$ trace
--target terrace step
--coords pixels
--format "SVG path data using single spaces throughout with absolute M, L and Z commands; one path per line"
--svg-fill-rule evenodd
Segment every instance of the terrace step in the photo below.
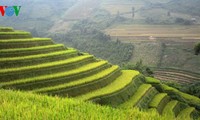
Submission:
M 193 81 L 197 80 L 195 81 L 200 81 L 200 78 L 198 77 L 183 73 L 174 72 L 164 71 L 154 71 L 154 74 L 159 75 L 163 75 L 173 77 L 177 77 L 186 78 L 190 80 L 195 80 Z
M 165 106 L 170 100 L 170 97 L 166 94 L 168 93 L 160 93 L 156 95 L 155 96 L 151 101 L 149 104 L 149 107 L 152 108 L 156 108 L 160 115 L 161 113 L 162 115 L 163 110 Z
M 0 27 L 0 32 L 14 32 L 14 31 L 12 27 Z
M 77 53 L 78 51 L 74 49 L 67 49 L 69 50 L 65 50 L 53 52 L 43 54 L 31 55 L 26 56 L 14 57 L 1 58 L 0 61 L 0 68 L 2 69 L 9 68 L 13 68 L 25 66 L 29 66 L 43 63 L 56 61 L 61 60 L 62 60 L 72 57 L 77 56 Z
M 53 45 L 40 46 L 25 48 L 18 48 L 4 49 L 0 49 L 0 58 L 9 57 L 17 57 L 31 55 L 42 54 L 52 52 L 64 50 L 66 49 L 63 44 L 55 44 Z
M 30 32 L 19 31 L 15 31 L 13 32 L 0 32 L 0 39 L 18 39 L 21 38 L 19 39 L 26 38 L 32 38 L 32 36 Z
M 167 68 L 157 68 L 153 71 L 156 72 L 163 72 L 161 71 L 165 72 L 169 72 L 178 73 L 191 76 L 194 77 L 200 78 L 200 76 L 199 72 L 194 71 L 196 72 L 193 71 L 193 72 L 181 69 Z
M 8 88 L 24 90 L 31 90 L 40 88 L 50 86 L 62 84 L 69 82 L 74 81 L 78 79 L 83 78 L 86 76 L 88 76 L 102 70 L 103 69 L 105 69 L 109 67 L 109 65 L 107 61 L 98 61 L 100 62 L 96 62 L 92 63 L 82 66 L 79 68 L 68 71 L 61 72 L 38 76 L 22 79 L 17 80 L 9 82 L 5 82 L 1 83 L 2 88 Z
M 154 77 L 162 81 L 173 82 L 175 81 L 181 84 L 192 83 L 192 82 L 187 79 L 183 79 L 170 77 L 157 75 L 154 75 Z
M 128 99 L 135 93 L 132 91 L 134 88 L 135 82 L 143 82 L 139 75 L 140 74 L 138 71 L 128 70 L 122 70 L 122 74 L 117 78 L 110 84 L 100 89 L 89 92 L 89 93 L 78 96 L 76 98 L 83 100 L 91 100 L 96 103 L 103 104 L 108 104 L 112 106 L 116 106 L 122 103 Z
M 184 109 L 178 114 L 177 118 L 181 120 L 181 119 L 188 120 L 192 120 L 193 118 L 192 114 L 195 110 L 195 108 L 193 107 L 188 107 Z
M 164 90 L 164 92 L 169 94 L 171 98 L 172 97 L 174 99 L 176 99 L 182 102 L 192 106 L 193 106 L 197 107 L 195 108 L 199 110 L 200 106 L 200 99 L 198 97 L 182 92 L 178 90 L 177 89 L 164 84 L 161 84 L 161 88 L 163 92 Z M 177 96 L 179 97 L 176 97 Z
M 154 78 L 155 77 L 161 80 L 166 81 L 175 81 L 181 83 L 191 83 L 200 81 L 200 78 L 191 76 L 190 75 L 186 75 L 181 73 L 167 72 L 155 72 L 154 74 Z
M 121 108 L 125 108 L 125 109 L 129 108 L 138 107 L 144 109 L 148 109 L 148 105 L 149 105 L 151 99 L 157 94 L 158 94 L 158 92 L 154 87 L 153 88 L 151 84 L 143 84 L 139 86 L 139 87 L 132 97 L 127 101 L 119 106 Z
M 0 49 L 5 49 L 20 48 L 27 48 L 32 47 L 43 46 L 50 45 L 54 45 L 54 41 L 53 43 L 52 39 L 48 38 L 31 38 L 27 39 L 0 39 Z
M 145 77 L 145 82 L 149 84 L 155 85 L 160 84 L 160 80 L 150 77 Z
M 48 74 L 56 73 L 66 71 L 70 71 L 68 70 L 74 69 L 81 66 L 95 61 L 94 56 L 90 55 L 81 55 L 83 56 L 79 56 L 71 58 L 64 60 L 56 61 L 52 62 L 48 62 L 40 64 L 29 66 L 20 67 L 16 68 L 2 69 L 0 71 L 0 83 L 3 82 L 8 82 L 16 80 L 28 78 L 32 77 L 37 76 Z
M 170 118 L 168 119 L 174 119 L 176 117 L 176 113 L 180 111 L 176 111 L 176 109 L 179 103 L 177 100 L 173 100 L 169 102 L 168 102 L 163 110 L 162 115 L 166 115 Z
M 33 92 L 39 93 L 43 93 L 51 95 L 58 95 L 64 97 L 68 96 L 73 97 L 78 96 L 76 95 L 84 94 L 90 91 L 98 89 L 107 85 L 111 83 L 116 78 L 121 74 L 120 70 L 118 66 L 113 66 L 109 68 L 108 68 L 97 73 L 93 75 L 70 82 L 65 84 L 61 84 L 56 86 L 51 86 L 39 89 L 33 90 Z

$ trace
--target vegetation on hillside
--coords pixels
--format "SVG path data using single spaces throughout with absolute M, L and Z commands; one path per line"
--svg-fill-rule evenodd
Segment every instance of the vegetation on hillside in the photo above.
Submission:
M 184 102 L 189 105 L 193 106 L 199 110 L 200 110 L 200 100 L 199 98 L 189 94 L 187 94 L 176 89 L 172 87 L 170 87 L 164 84 L 160 84 L 162 85 L 160 86 L 163 91 L 168 93 L 173 99 L 176 99 L 180 101 Z
M 150 68 L 144 65 L 143 64 L 142 60 L 139 61 L 135 64 L 127 63 L 129 64 L 123 64 L 123 69 L 136 70 L 143 74 L 148 76 L 152 76 L 153 72 Z
M 185 85 L 187 84 L 179 84 L 176 82 L 170 81 L 172 82 L 161 82 L 168 85 L 181 91 L 192 95 L 196 96 L 200 98 L 200 82 L 197 82 L 190 84 Z
M 57 34 L 53 36 L 52 37 L 58 42 L 60 42 L 65 44 L 68 46 L 70 46 L 80 50 L 84 52 L 87 52 L 96 56 L 100 58 L 105 59 L 114 64 L 116 64 L 120 65 L 127 62 L 131 59 L 133 50 L 134 48 L 132 45 L 124 43 L 122 43 L 118 40 L 114 41 L 111 41 L 111 39 L 109 35 L 107 35 L 100 31 L 101 28 L 98 26 L 102 25 L 87 19 L 85 20 L 83 20 L 75 24 L 70 31 L 66 34 Z
M 196 83 L 195 83 L 182 88 L 183 90 L 181 91 L 188 93 L 192 95 L 194 95 L 200 98 L 200 82 Z
M 0 50 L 1 55 L 0 64 L 3 68 L 0 71 L 0 81 L 1 87 L 5 89 L 24 90 L 65 97 L 67 96 L 81 98 L 85 100 L 90 100 L 96 103 L 103 105 L 117 106 L 120 104 L 127 102 L 125 105 L 132 105 L 144 109 L 157 110 L 162 115 L 163 110 L 170 101 L 174 99 L 185 105 L 184 108 L 178 111 L 174 110 L 174 114 L 177 113 L 174 117 L 185 116 L 188 118 L 199 118 L 200 102 L 200 98 L 181 92 L 174 88 L 161 83 L 157 80 L 153 78 L 148 78 L 145 82 L 145 77 L 141 74 L 138 71 L 145 74 L 150 76 L 153 72 L 140 61 L 135 65 L 124 66 L 132 70 L 120 70 L 118 66 L 114 66 L 106 61 L 98 59 L 86 53 L 82 53 L 74 49 L 65 47 L 61 45 L 57 45 L 49 38 L 47 43 L 40 44 L 40 42 L 44 42 L 44 39 L 34 39 L 30 36 L 26 38 L 26 34 L 18 33 L 22 36 L 15 36 L 15 32 L 6 29 L 11 32 L 6 33 L 3 39 L 7 39 L 0 43 L 7 43 L 8 46 L 0 45 L 6 47 Z M 43 97 L 33 97 L 29 98 L 29 96 L 36 96 L 31 93 L 28 95 L 23 94 L 20 98 L 22 93 L 4 90 L 0 90 L 0 103 L 3 103 L 0 109 L 0 113 L 4 118 L 2 119 L 33 119 L 59 119 L 139 119 L 151 119 L 151 117 L 146 118 L 146 116 L 135 111 L 135 108 L 131 109 L 121 110 L 105 107 L 109 110 L 104 110 L 97 105 L 93 105 L 95 110 L 82 101 L 76 101 L 70 104 L 72 100 L 59 98 L 57 97 L 53 98 L 45 96 Z M 84 20 L 83 24 L 76 26 L 70 31 L 69 36 L 53 36 L 58 38 L 62 37 L 66 39 L 60 39 L 61 41 L 67 39 L 71 45 L 75 39 L 77 46 L 89 48 L 90 44 L 94 45 L 93 41 L 108 45 L 109 50 L 104 51 L 106 52 L 110 52 L 109 57 L 113 54 L 117 55 L 124 51 L 130 51 L 130 55 L 132 55 L 131 46 L 124 44 L 117 40 L 116 42 L 111 41 L 109 36 L 104 34 L 98 29 L 91 27 L 90 21 Z M 123 63 L 126 53 L 122 53 L 118 62 Z M 155 112 L 151 112 L 155 115 L 152 119 L 162 119 Z M 30 45 L 30 40 L 36 42 Z M 92 47 L 98 48 L 100 46 L 97 45 Z M 100 49 L 96 52 L 100 53 L 102 50 Z M 115 53 L 119 48 L 119 53 Z M 17 40 L 12 39 L 21 38 Z M 26 39 L 21 39 L 25 37 Z M 109 51 L 110 49 L 114 51 Z
M 182 92 L 177 89 L 173 87 L 171 87 L 165 84 L 157 82 L 157 80 L 152 78 L 150 79 L 151 78 L 146 78 L 146 82 L 149 83 L 153 84 L 157 89 L 158 90 L 161 92 L 164 92 L 168 94 L 171 98 L 182 102 L 188 105 L 190 105 L 198 109 L 199 111 L 200 107 L 200 99 L 198 97 Z
M 63 19 L 61 16 L 66 13 L 67 10 L 75 4 L 77 3 L 77 0 L 65 0 L 53 1 L 55 0 L 42 1 L 38 0 L 34 1 L 21 0 L 19 1 L 1 1 L 1 4 L 6 5 L 18 5 L 22 6 L 22 8 L 18 17 L 14 17 L 11 19 L 8 17 L 1 17 L 0 22 L 2 25 L 7 26 L 11 26 L 16 28 L 19 29 L 27 30 L 33 33 L 34 36 L 42 36 L 46 35 L 49 29 L 51 29 L 55 23 L 55 22 L 59 21 Z M 39 9 L 39 13 L 38 11 Z
M 164 6 L 168 8 L 168 9 L 172 11 L 184 13 L 193 15 L 200 16 L 200 12 L 199 14 L 200 8 L 198 6 L 200 3 L 200 1 L 198 0 L 172 0 L 172 1 L 168 3 L 165 5 Z
M 195 56 L 196 55 L 200 54 L 200 43 L 196 44 L 194 48 L 195 52 Z
M 149 112 L 143 112 L 136 108 L 127 110 L 122 110 L 109 107 L 105 106 L 96 105 L 88 102 L 85 102 L 78 100 L 66 98 L 64 99 L 62 98 L 45 96 L 37 95 L 33 94 L 7 90 L 0 90 L 0 119 L 7 120 L 14 120 L 21 119 L 26 120 L 24 119 L 33 120 L 52 120 L 57 119 L 62 120 L 66 119 L 77 120 L 101 120 L 129 120 L 141 119 L 150 120 L 148 119 L 157 120 L 167 120 L 167 117 L 163 117 L 159 116 L 157 112 L 153 111 Z

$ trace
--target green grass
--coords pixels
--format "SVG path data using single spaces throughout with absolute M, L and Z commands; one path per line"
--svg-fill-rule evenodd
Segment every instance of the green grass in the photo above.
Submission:
M 116 91 L 107 95 L 98 96 L 90 99 L 88 100 L 91 100 L 96 103 L 103 105 L 108 105 L 113 107 L 117 107 L 121 104 L 128 100 L 130 97 L 131 96 L 134 94 L 137 89 L 135 86 L 138 86 L 142 84 L 143 82 L 144 84 L 144 76 L 140 74 L 132 78 L 132 81 L 124 87 L 119 90 Z
M 159 84 L 160 82 L 160 80 L 150 77 L 146 77 L 145 80 L 147 83 L 152 84 Z
M 91 91 L 90 93 L 86 94 L 76 97 L 76 98 L 80 99 L 85 100 L 91 99 L 97 97 L 104 96 L 114 93 L 127 86 L 128 84 L 132 82 L 132 79 L 138 75 L 139 75 L 139 72 L 137 71 L 128 70 L 126 71 L 122 71 L 122 75 L 118 77 L 115 81 L 110 84 L 106 86 L 101 89 L 99 89 L 95 91 Z
M 14 32 L 14 31 L 12 27 L 0 27 L 0 32 Z
M 162 112 L 166 104 L 169 102 L 170 98 L 167 94 L 168 93 L 160 93 L 158 94 L 153 98 L 149 104 L 149 107 L 152 108 L 156 108 L 159 113 L 162 114 Z
M 32 55 L 44 53 L 53 52 L 66 49 L 63 44 L 56 44 L 54 45 L 39 46 L 35 47 L 23 48 L 18 48 L 4 49 L 0 49 L 0 57 L 15 57 L 19 56 L 17 57 L 21 56 Z
M 167 117 L 163 117 L 159 116 L 156 112 L 147 112 L 139 111 L 139 109 L 123 110 L 113 108 L 106 106 L 102 106 L 90 103 L 91 102 L 85 102 L 78 100 L 66 98 L 51 97 L 43 95 L 44 96 L 29 93 L 21 92 L 6 90 L 0 90 L 0 119 L 5 120 L 56 120 L 54 119 L 61 120 L 134 120 L 138 119 L 145 120 L 167 120 Z
M 30 90 L 29 92 L 25 93 L 15 91 L 3 90 L 0 89 L 0 119 L 78 119 L 141 119 L 151 119 L 145 112 L 137 112 L 138 109 L 132 108 L 132 106 L 138 106 L 142 108 L 145 106 L 156 109 L 161 114 L 165 107 L 167 112 L 171 109 L 164 106 L 169 102 L 169 97 L 166 93 L 162 93 L 155 96 L 158 92 L 152 85 L 154 84 L 161 85 L 160 81 L 154 78 L 146 77 L 146 78 L 137 71 L 127 70 L 120 71 L 119 67 L 110 65 L 107 61 L 97 60 L 91 55 L 78 53 L 77 50 L 70 48 L 66 50 L 64 46 L 60 44 L 55 45 L 51 39 L 45 38 L 36 38 L 22 39 L 24 38 L 31 37 L 31 33 L 20 31 L 6 32 L 11 30 L 6 28 L 6 31 L 2 32 L 0 27 L 0 54 L 8 56 L 0 59 L 0 87 L 10 89 Z M 85 100 L 89 100 L 104 105 L 106 104 L 114 107 L 126 101 L 125 106 L 126 110 L 110 108 L 111 107 L 103 107 L 86 102 L 82 102 Z M 69 98 L 62 99 L 57 96 L 53 98 L 53 97 L 42 96 L 33 94 L 34 93 L 43 93 L 53 95 L 58 95 L 63 97 L 70 96 L 78 98 L 80 100 L 67 99 Z M 163 119 L 154 111 L 149 114 L 153 115 L 152 119 Z M 55 48 L 59 48 L 59 50 L 55 52 Z M 12 55 L 15 55 L 19 57 L 13 57 Z M 146 81 L 147 84 L 142 84 Z M 128 99 L 132 96 L 130 100 Z
M 87 58 L 94 58 L 94 56 L 90 55 L 85 55 L 83 56 L 79 56 L 71 58 L 65 60 L 52 62 L 48 62 L 40 64 L 30 66 L 26 66 L 15 68 L 2 69 L 0 70 L 0 74 L 12 73 L 17 72 L 26 71 L 30 71 L 35 69 L 39 69 L 52 67 L 54 66 L 58 67 L 56 66 L 61 66 L 67 64 L 71 64 L 75 62 L 83 60 Z
M 200 109 L 200 99 L 199 98 L 189 94 L 185 93 L 182 92 L 172 87 L 170 87 L 166 85 L 162 84 L 161 86 L 164 91 L 168 93 L 177 95 L 185 100 L 181 102 L 189 103 L 188 104 L 196 107 Z
M 137 105 L 137 104 L 142 98 L 152 87 L 150 84 L 142 84 L 137 90 L 133 96 L 127 101 L 119 106 L 121 108 L 132 108 Z
M 48 87 L 39 89 L 33 90 L 33 92 L 44 92 L 57 90 L 65 88 L 68 88 L 76 86 L 83 84 L 85 84 L 95 81 L 99 79 L 101 79 L 106 76 L 110 74 L 116 70 L 120 68 L 117 66 L 113 66 L 109 68 L 96 74 L 85 78 L 70 82 L 70 83 L 63 84 L 61 85 Z
M 30 35 L 30 32 L 25 32 L 19 31 L 21 32 L 18 31 L 16 32 L 0 32 L 0 35 Z
M 165 99 L 163 98 L 167 96 L 167 93 L 160 93 L 156 95 L 149 105 L 150 107 L 157 108 L 162 99 Z
M 3 54 L 15 52 L 27 52 L 31 53 L 31 51 L 34 51 L 41 50 L 50 48 L 63 47 L 65 46 L 62 44 L 55 44 L 53 45 L 39 46 L 35 47 L 23 48 L 17 48 L 11 49 L 13 48 L 9 49 L 2 49 L 1 48 L 0 53 Z
M 42 41 L 52 41 L 52 39 L 50 38 L 32 38 L 22 39 L 18 38 L 20 39 L 11 39 L 7 40 L 7 39 L 4 40 L 0 39 L 0 43 L 2 44 L 3 43 L 9 44 L 10 43 L 18 43 L 29 42 Z
M 148 91 L 147 92 L 137 104 L 136 107 L 139 107 L 141 109 L 149 109 L 149 104 L 155 95 L 159 93 L 160 92 L 156 91 L 158 90 L 153 87 Z
M 47 38 L 31 38 L 27 39 L 27 38 L 22 39 L 18 38 L 20 39 L 0 39 L 0 49 L 4 49 L 19 48 L 24 48 L 33 47 L 44 46 L 48 45 L 52 45 L 55 43 L 51 40 L 53 39 Z
M 178 101 L 177 100 L 173 100 L 169 102 L 168 102 L 163 110 L 163 113 L 161 114 L 166 115 L 171 119 L 174 119 L 175 117 L 175 111 L 174 111 L 176 106 L 178 105 Z
M 25 38 L 32 38 L 32 36 L 30 32 L 29 32 L 15 31 L 13 32 L 0 32 L 0 39 L 12 39 Z
M 33 90 L 33 92 L 42 93 L 47 93 L 55 95 L 56 94 L 60 96 L 76 96 L 80 94 L 83 94 L 90 91 L 103 87 L 110 83 L 114 80 L 114 78 L 118 77 L 120 72 L 119 71 L 119 67 L 117 66 L 113 66 L 111 67 L 93 75 L 89 76 L 85 78 L 78 79 L 78 80 L 56 86 L 51 86 L 39 89 Z
M 177 117 L 178 119 L 183 120 L 183 119 L 186 120 L 191 120 L 191 116 L 192 112 L 196 109 L 193 107 L 189 107 L 185 109 L 180 112 Z
M 1 83 L 2 87 L 7 87 L 11 86 L 19 88 L 20 86 L 21 90 L 25 85 L 26 87 L 26 89 L 31 89 L 43 86 L 49 86 L 48 82 L 51 83 L 52 86 L 54 82 L 55 83 L 58 82 L 57 79 L 61 79 L 62 82 L 60 83 L 69 82 L 73 80 L 75 80 L 71 77 L 80 78 L 87 75 L 86 73 L 90 74 L 93 70 L 100 69 L 98 68 L 103 67 L 107 65 L 109 63 L 106 61 L 98 61 L 100 62 L 96 62 L 88 64 L 83 66 L 78 69 L 75 69 L 70 71 L 66 71 L 58 73 L 45 75 L 22 79 L 8 82 L 3 82 Z M 65 78 L 67 77 L 68 79 Z
M 94 56 L 90 55 L 82 55 L 84 56 L 79 56 L 71 58 L 64 60 L 52 62 L 47 62 L 40 64 L 30 66 L 16 67 L 18 68 L 1 69 L 0 72 L 0 82 L 7 82 L 12 81 L 18 79 L 28 78 L 42 75 L 46 74 L 50 74 L 58 72 L 67 71 L 81 66 L 82 65 L 87 64 L 93 61 L 95 61 Z M 10 77 L 11 76 L 13 77 Z
M 63 54 L 70 53 L 78 50 L 72 49 L 69 50 L 66 50 L 55 52 L 45 54 L 31 55 L 27 56 L 15 57 L 9 57 L 0 59 L 0 62 L 5 62 L 18 61 L 19 60 L 20 61 L 21 60 L 32 59 L 44 57 L 58 55 L 59 54 Z
M 0 61 L 1 68 L 7 68 L 20 67 L 25 65 L 28 66 L 40 63 L 44 63 L 45 62 L 59 60 L 59 58 L 66 58 L 64 59 L 71 57 L 73 54 L 73 56 L 77 54 L 77 50 L 73 49 L 67 49 L 69 50 L 65 50 L 53 52 L 49 53 L 33 55 L 23 56 L 17 57 L 13 57 L 1 58 Z

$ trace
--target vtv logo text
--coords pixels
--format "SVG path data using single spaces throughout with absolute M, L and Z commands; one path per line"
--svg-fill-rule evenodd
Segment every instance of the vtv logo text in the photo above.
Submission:
M 8 16 L 13 16 L 15 14 L 17 16 L 18 16 L 21 8 L 21 6 L 0 6 L 0 12 L 2 16 L 5 16 L 5 14 Z

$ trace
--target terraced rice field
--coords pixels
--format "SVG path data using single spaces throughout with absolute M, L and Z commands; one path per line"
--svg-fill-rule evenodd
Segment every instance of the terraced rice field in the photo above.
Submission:
M 199 34 L 200 30 L 200 26 L 196 25 L 185 26 L 173 25 L 119 25 L 107 29 L 106 28 L 105 33 L 109 34 L 112 37 L 116 37 L 123 41 L 128 42 L 129 40 L 129 42 L 137 40 L 148 40 L 152 41 L 161 39 L 162 40 L 170 40 L 172 39 L 178 41 L 182 40 L 182 42 L 188 42 L 186 41 L 190 40 L 190 43 L 192 39 L 194 41 L 199 40 L 200 36 Z
M 186 108 L 180 112 L 180 114 L 178 116 L 179 119 L 188 119 L 189 120 L 191 115 L 195 110 L 193 107 L 189 107 L 187 108 Z
M 166 69 L 162 68 L 164 69 L 160 68 L 161 69 L 157 68 L 159 69 L 155 69 L 154 73 L 154 77 L 160 80 L 165 81 L 175 81 L 181 84 L 193 83 L 198 82 L 200 81 L 200 75 L 198 73 L 181 70 L 177 69 L 172 69 L 168 68 L 170 69 L 164 68 Z
M 174 100 L 173 100 L 169 102 L 168 102 L 164 109 L 163 108 L 163 113 L 164 115 L 168 115 L 172 120 L 173 118 L 174 120 L 175 116 L 176 111 L 175 110 L 176 106 L 178 106 L 178 101 Z
M 136 106 L 142 109 L 147 108 L 148 108 L 148 105 L 150 101 L 155 95 L 156 94 L 159 92 L 153 87 L 152 86 L 151 84 L 143 84 L 139 85 L 139 86 L 137 90 L 134 94 L 129 100 L 119 106 L 122 108 L 132 108 Z
M 50 38 L 32 38 L 30 33 L 19 31 L 15 32 L 12 28 L 0 28 L 0 31 L 4 31 L 3 37 L 0 36 L 0 88 L 6 89 L 28 91 L 32 93 L 37 93 L 63 97 L 72 97 L 84 101 L 91 101 L 103 105 L 107 105 L 123 109 L 132 109 L 133 107 L 137 107 L 141 109 L 155 109 L 161 114 L 170 114 L 170 116 L 179 118 L 186 117 L 197 118 L 199 113 L 200 99 L 195 97 L 170 88 L 161 84 L 160 81 L 153 78 L 146 78 L 137 71 L 129 70 L 121 70 L 119 66 L 108 63 L 108 61 L 97 59 L 92 55 L 85 53 L 83 53 L 75 49 L 66 47 L 61 44 L 55 44 Z M 168 94 L 169 90 L 182 96 L 187 100 L 192 97 L 193 101 L 186 101 L 188 105 L 184 108 L 179 109 L 180 104 L 185 104 L 184 101 L 175 100 Z M 154 85 L 160 86 L 160 88 L 165 88 L 162 92 Z M 185 117 L 185 110 L 189 114 Z M 26 35 L 30 35 L 28 39 Z M 17 33 L 21 36 L 16 36 Z
M 162 112 L 164 107 L 162 106 L 165 106 L 166 103 L 169 102 L 170 98 L 166 93 L 160 93 L 158 94 L 154 97 L 150 103 L 149 107 L 150 105 L 150 108 L 156 108 L 161 115 Z

